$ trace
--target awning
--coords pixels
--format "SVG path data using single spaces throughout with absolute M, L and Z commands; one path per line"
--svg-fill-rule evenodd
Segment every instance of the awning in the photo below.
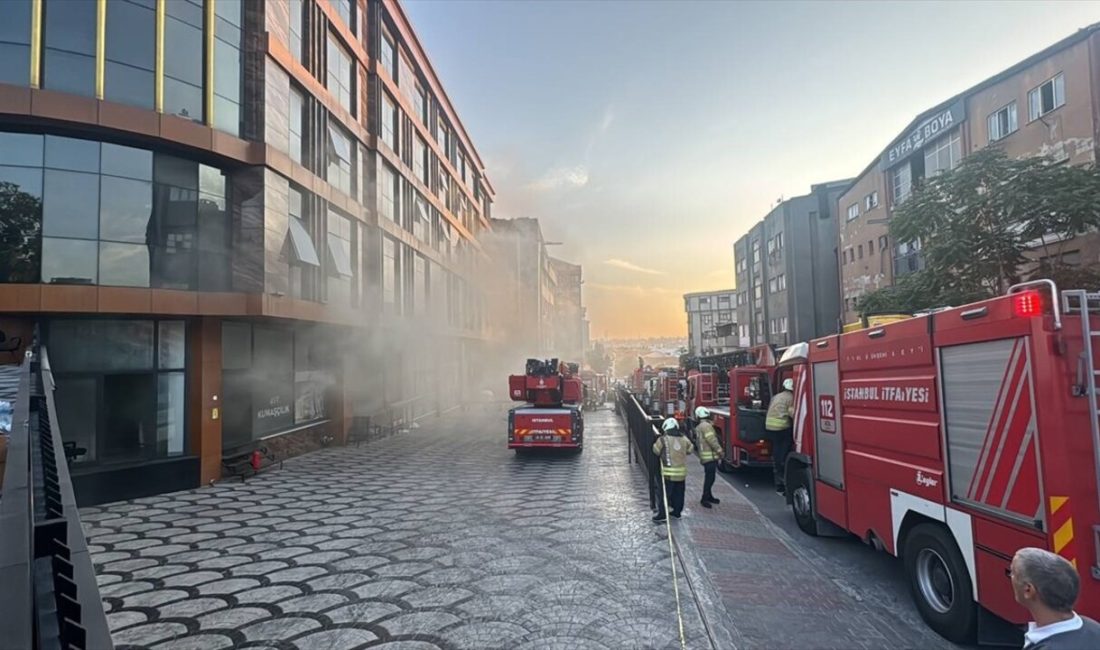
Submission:
M 296 263 L 304 264 L 319 267 L 320 262 L 312 239 L 302 222 L 297 217 L 288 217 L 289 224 L 288 233 L 291 243 L 291 249 Z
M 333 270 L 336 274 L 350 279 L 354 275 L 351 263 L 351 259 L 350 242 L 330 232 L 327 237 L 329 256 L 329 261 Z

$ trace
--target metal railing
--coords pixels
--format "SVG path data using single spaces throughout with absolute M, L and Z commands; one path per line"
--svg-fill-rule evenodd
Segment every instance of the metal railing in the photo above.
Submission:
M 113 648 L 92 564 L 81 525 L 60 434 L 54 400 L 54 384 L 45 347 L 39 345 L 36 357 L 29 351 L 20 368 L 19 390 L 13 413 L 12 428 L 0 510 L 0 646 L 33 650 Z
M 659 457 L 651 451 L 658 434 L 656 427 L 663 419 L 659 416 L 650 416 L 637 400 L 633 394 L 624 388 L 618 388 L 616 401 L 617 411 L 626 426 L 630 443 L 628 453 L 635 463 L 641 463 L 645 469 L 651 509 L 656 509 L 661 488 Z

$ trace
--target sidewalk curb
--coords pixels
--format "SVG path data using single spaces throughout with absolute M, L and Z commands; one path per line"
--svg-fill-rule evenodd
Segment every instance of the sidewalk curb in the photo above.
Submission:
M 679 531 L 683 529 L 690 540 L 690 529 L 677 527 L 672 536 L 677 556 L 712 647 L 716 650 L 744 648 L 744 640 L 723 602 L 722 598 L 706 575 L 701 558 L 697 554 L 692 544 L 681 544 Z

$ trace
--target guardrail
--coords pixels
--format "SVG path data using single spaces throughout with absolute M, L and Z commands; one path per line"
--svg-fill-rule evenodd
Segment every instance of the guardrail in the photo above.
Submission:
M 656 509 L 661 487 L 659 457 L 651 451 L 658 435 L 657 428 L 662 419 L 660 416 L 650 416 L 638 402 L 632 393 L 623 388 L 618 388 L 616 402 L 617 410 L 626 427 L 630 441 L 629 450 L 634 463 L 643 465 L 646 473 L 651 509 Z
M 54 399 L 54 384 L 45 347 L 39 346 L 36 359 L 29 351 L 21 366 L 19 388 L 14 409 L 7 464 L 0 507 L 0 646 L 32 650 L 113 648 L 93 568 L 81 525 L 59 430 Z

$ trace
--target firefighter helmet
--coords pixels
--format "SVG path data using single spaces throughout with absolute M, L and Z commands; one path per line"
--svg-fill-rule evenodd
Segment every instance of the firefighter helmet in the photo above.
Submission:
M 661 424 L 662 431 L 667 432 L 679 429 L 679 425 L 678 421 L 674 418 L 670 417 L 663 421 L 662 426 Z
M 695 415 L 696 419 L 700 420 L 707 419 L 711 417 L 710 411 L 706 407 L 700 406 L 695 409 Z
M 784 390 L 793 391 L 794 383 L 792 378 L 785 378 L 782 385 Z

